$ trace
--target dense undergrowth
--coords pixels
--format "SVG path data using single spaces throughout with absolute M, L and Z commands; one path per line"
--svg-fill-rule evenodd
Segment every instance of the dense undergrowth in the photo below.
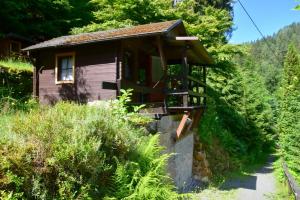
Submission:
M 33 65 L 30 63 L 28 61 L 16 58 L 5 58 L 0 60 L 0 67 L 6 69 L 10 71 L 23 71 L 32 72 L 33 70 Z
M 53 107 L 43 107 L 37 106 L 25 111 L 8 114 L 2 113 L 0 119 L 0 193 L 1 199 L 173 199 L 177 197 L 172 184 L 165 171 L 166 160 L 168 156 L 160 154 L 161 148 L 158 144 L 158 137 L 146 134 L 145 130 L 136 124 L 135 114 L 126 114 L 126 109 L 123 105 L 127 98 L 122 99 L 109 105 L 105 103 L 101 106 L 94 107 L 69 103 L 60 103 Z M 144 121 L 139 118 L 139 124 Z
M 300 137 L 300 58 L 293 44 L 289 48 L 285 59 L 283 71 L 284 71 L 280 89 L 279 88 L 278 97 L 279 106 L 278 111 L 278 116 L 277 123 L 278 121 L 279 139 L 279 144 L 281 148 L 281 154 L 285 163 L 286 163 L 288 167 L 290 172 L 300 184 L 300 147 L 299 143 Z
M 251 66 L 247 65 L 238 65 L 231 63 L 225 63 L 214 69 L 210 69 L 208 79 L 209 88 L 208 89 L 208 107 L 199 127 L 199 131 L 200 137 L 206 149 L 211 168 L 215 176 L 223 175 L 230 172 L 247 170 L 248 166 L 253 166 L 264 161 L 273 148 L 277 137 L 276 131 L 274 129 L 274 115 L 271 106 L 271 98 L 264 86 L 262 81 L 259 76 L 251 71 Z
M 18 59 L 12 58 L 9 58 L 0 60 L 0 102 L 1 112 L 5 112 L 13 108 L 16 110 L 21 110 L 29 104 L 31 104 L 30 99 L 32 92 L 32 73 L 33 67 L 29 62 Z

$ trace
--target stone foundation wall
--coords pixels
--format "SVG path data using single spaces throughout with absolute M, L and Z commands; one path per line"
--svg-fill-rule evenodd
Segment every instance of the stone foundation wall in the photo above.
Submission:
M 154 126 L 153 123 L 151 127 L 156 129 L 156 131 L 160 133 L 160 144 L 166 148 L 163 153 L 171 154 L 168 164 L 168 171 L 173 179 L 175 184 L 179 190 L 185 187 L 186 184 L 188 184 L 193 176 L 192 172 L 193 166 L 194 137 L 194 134 L 190 131 L 177 141 L 176 135 L 176 131 L 179 125 L 182 115 L 176 115 L 174 116 L 165 116 L 158 120 Z
M 186 130 L 184 134 L 181 138 L 177 139 L 176 131 L 179 125 L 183 115 L 171 115 L 169 116 L 163 116 L 161 119 L 154 122 L 149 125 L 150 129 L 155 132 L 159 132 L 160 136 L 160 144 L 165 147 L 165 151 L 163 153 L 171 154 L 168 164 L 168 171 L 176 186 L 178 190 L 185 190 L 193 180 L 200 182 L 208 182 L 211 176 L 211 172 L 209 169 L 209 164 L 206 158 L 206 155 L 203 149 L 198 137 L 197 130 Z M 192 123 L 189 119 L 187 123 Z M 189 124 L 187 124 L 187 127 L 190 127 Z
M 199 137 L 196 133 L 195 135 L 194 149 L 193 164 L 193 178 L 198 181 L 207 182 L 208 182 L 212 175 L 212 173 L 209 167 L 209 163 L 206 157 L 206 152 L 204 151 L 203 146 L 200 141 Z

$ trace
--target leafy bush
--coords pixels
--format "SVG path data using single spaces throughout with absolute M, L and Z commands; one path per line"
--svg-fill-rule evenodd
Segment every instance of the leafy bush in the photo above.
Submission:
M 15 71 L 13 72 L 19 71 L 17 72 L 24 71 L 31 72 L 32 74 L 33 69 L 33 65 L 27 61 L 23 59 L 13 58 L 8 58 L 0 60 L 0 67 L 8 70 L 9 71 Z
M 143 128 L 139 128 L 131 120 L 125 120 L 132 116 L 124 113 L 121 105 L 115 106 L 119 102 L 114 102 L 111 107 L 78 105 L 67 103 L 60 103 L 53 107 L 42 107 L 32 110 L 27 113 L 18 112 L 13 115 L 5 115 L 0 122 L 0 196 L 4 199 L 125 199 L 176 199 L 176 194 L 170 180 L 165 172 L 165 166 L 168 156 L 160 154 L 161 148 L 158 144 L 158 136 L 147 136 Z
M 10 58 L 5 60 L 0 60 L 0 107 L 7 106 L 7 102 L 11 106 L 16 106 L 14 107 L 22 106 L 20 102 L 22 103 L 26 101 L 31 98 L 32 92 L 32 65 L 27 62 Z

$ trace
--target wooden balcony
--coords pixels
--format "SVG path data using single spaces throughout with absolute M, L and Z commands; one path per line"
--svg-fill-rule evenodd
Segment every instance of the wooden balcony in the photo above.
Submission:
M 162 115 L 169 113 L 173 113 L 180 112 L 189 111 L 202 109 L 206 107 L 207 96 L 206 91 L 206 71 L 205 67 L 200 67 L 196 66 L 200 69 L 196 69 L 202 73 L 194 74 L 195 70 L 190 69 L 188 75 L 169 75 L 162 80 L 163 87 L 155 88 L 147 86 L 143 86 L 127 80 L 121 80 L 120 83 L 122 89 L 133 89 L 134 96 L 132 105 L 139 105 L 143 104 L 146 105 L 145 110 L 141 111 L 144 112 L 153 113 L 157 114 Z M 159 94 L 163 97 L 158 101 L 151 101 L 151 95 L 156 95 L 154 94 Z
M 196 78 L 190 74 L 186 76 L 182 75 L 178 76 L 169 76 L 167 80 L 166 97 L 166 106 L 167 110 L 171 112 L 176 111 L 186 111 L 204 108 L 206 107 L 206 100 L 207 98 L 206 91 L 205 74 L 202 78 Z

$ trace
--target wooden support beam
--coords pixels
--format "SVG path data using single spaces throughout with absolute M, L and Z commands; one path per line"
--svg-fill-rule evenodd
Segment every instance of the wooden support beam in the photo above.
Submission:
M 37 91 L 38 89 L 37 84 L 38 80 L 37 79 L 39 74 L 38 73 L 36 66 L 34 66 L 33 69 L 33 78 L 32 76 L 33 80 L 33 95 L 32 93 L 33 97 L 34 98 L 38 97 L 38 91 Z
M 167 73 L 167 67 L 166 58 L 164 53 L 162 41 L 160 37 L 158 35 L 157 39 L 157 43 L 160 57 L 163 70 L 164 70 L 164 75 L 168 74 Z
M 180 41 L 195 41 L 199 40 L 198 37 L 194 36 L 179 36 L 175 37 L 175 40 Z
M 183 116 L 179 125 L 176 132 L 177 136 L 177 138 L 178 140 L 183 133 L 188 119 L 190 115 L 189 111 L 188 113 L 187 111 Z
M 207 71 L 206 70 L 206 66 L 203 66 L 203 81 L 205 86 L 204 87 L 204 93 L 206 96 L 207 92 L 206 79 L 206 75 Z M 207 99 L 208 98 L 204 97 L 204 102 L 203 102 L 206 107 L 207 104 Z
M 188 80 L 187 80 L 189 68 L 188 63 L 187 53 L 187 49 L 188 48 L 184 47 L 182 53 L 182 69 L 183 81 L 183 85 L 184 89 L 188 89 Z
M 201 110 L 196 110 L 195 112 L 192 121 L 193 119 L 192 128 L 192 129 L 197 128 L 199 125 L 199 123 L 203 115 L 204 111 L 204 109 L 199 109 Z

